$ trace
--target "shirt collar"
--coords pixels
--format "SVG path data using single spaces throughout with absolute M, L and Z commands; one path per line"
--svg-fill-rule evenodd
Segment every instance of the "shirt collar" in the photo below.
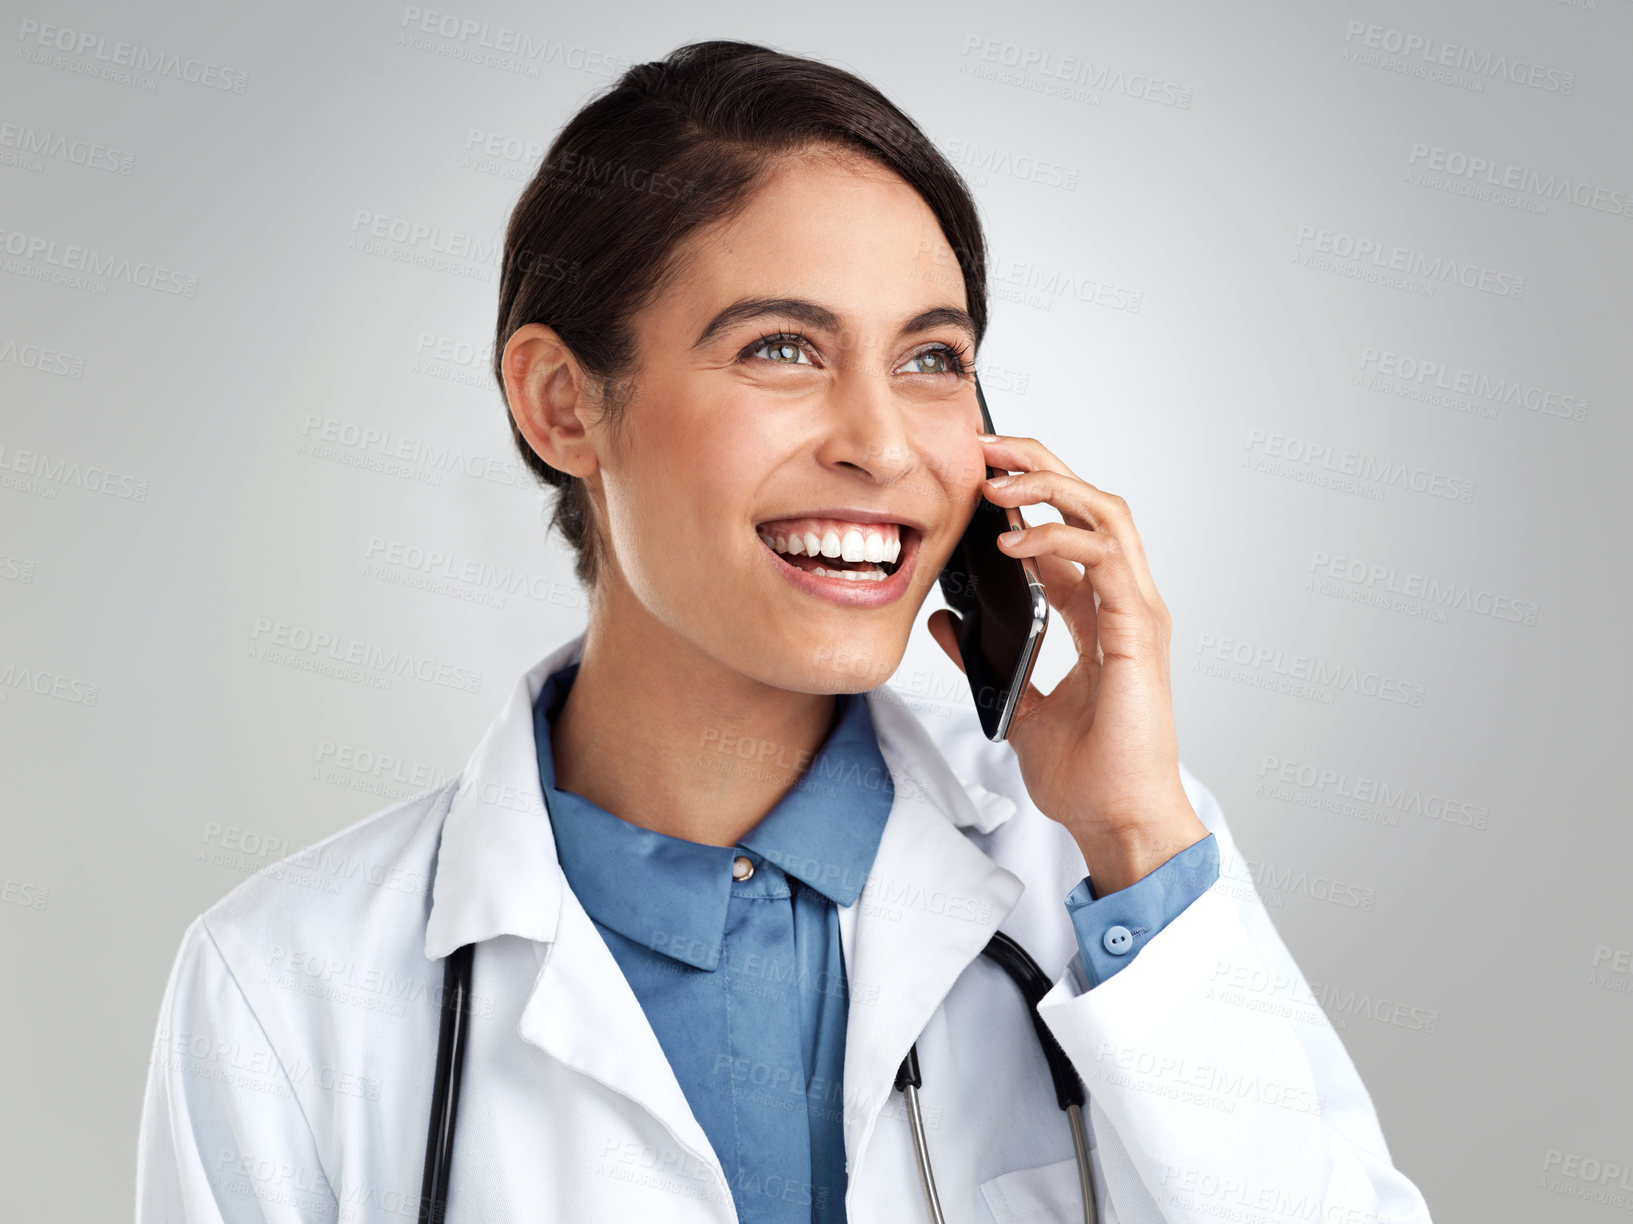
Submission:
M 434 961 L 461 947 L 506 934 L 551 945 L 560 938 L 567 886 L 543 798 L 535 740 L 535 702 L 549 676 L 582 657 L 584 634 L 577 633 L 521 672 L 457 777 L 403 806 L 440 822 L 425 937 L 425 955 Z M 900 891 L 913 880 L 932 878 L 939 887 L 958 874 L 971 834 L 990 834 L 1018 811 L 1015 800 L 960 777 L 947 761 L 973 759 L 987 746 L 971 710 L 963 722 L 948 721 L 936 708 L 884 684 L 865 694 L 868 711 L 895 788 L 891 820 L 910 823 L 917 839 L 911 861 L 897 861 L 891 887 Z M 916 709 L 931 712 L 936 735 L 915 714 Z M 933 878 L 922 871 L 933 864 Z M 881 839 L 881 856 L 890 850 Z M 939 819 L 923 821 L 933 811 Z
M 556 788 L 550 727 L 563 705 L 580 666 L 577 660 L 548 676 L 534 705 L 534 732 L 539 776 L 562 869 L 586 912 L 599 923 L 640 944 L 702 969 L 713 970 L 719 963 L 733 885 L 732 864 L 740 852 L 771 863 L 841 906 L 855 903 L 871 870 L 895 794 L 890 771 L 881 753 L 866 699 L 860 694 L 839 694 L 836 724 L 793 788 L 733 847 L 691 842 L 626 822 L 582 796 Z

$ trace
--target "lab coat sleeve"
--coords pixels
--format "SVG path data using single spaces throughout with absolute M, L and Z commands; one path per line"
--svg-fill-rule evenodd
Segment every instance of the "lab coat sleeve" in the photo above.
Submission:
M 1098 895 L 1090 876 L 1085 876 L 1064 900 L 1076 935 L 1080 958 L 1071 962 L 1074 972 L 1080 965 L 1084 973 L 1077 985 L 1086 990 L 1102 982 L 1131 963 L 1142 947 L 1218 879 L 1217 839 L 1211 834 L 1176 854 L 1141 879 L 1104 897 Z
M 149 1067 L 138 1146 L 136 1224 L 307 1224 L 338 1219 L 338 1205 L 292 1082 L 201 916 L 189 926 L 175 960 L 161 1005 Z
M 1191 777 L 1189 790 L 1198 816 L 1216 837 L 1220 868 L 1216 881 L 1142 946 L 1139 956 L 1102 983 L 1084 990 L 1081 963 L 1069 967 L 1039 1004 L 1038 1011 L 1084 1080 L 1102 1174 L 1099 1194 L 1120 1221 L 1213 1224 L 1220 1219 L 1336 1221 L 1345 1224 L 1429 1224 L 1428 1208 L 1419 1190 L 1393 1164 L 1372 1103 L 1347 1052 L 1272 924 L 1211 791 Z

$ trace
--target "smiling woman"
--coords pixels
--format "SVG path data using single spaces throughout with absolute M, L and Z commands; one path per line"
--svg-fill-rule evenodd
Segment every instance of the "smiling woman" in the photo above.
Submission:
M 920 555 L 945 557 L 962 531 L 984 472 L 968 357 L 980 332 L 966 305 L 966 281 L 935 216 L 918 193 L 873 161 L 834 149 L 802 146 L 763 161 L 757 186 L 734 210 L 688 230 L 665 258 L 675 269 L 627 325 L 629 356 L 599 373 L 584 365 L 565 328 L 545 318 L 511 328 L 499 346 L 501 373 L 517 434 L 552 482 L 566 482 L 558 512 L 574 541 L 597 606 L 590 653 L 603 641 L 624 659 L 656 651 L 674 667 L 713 669 L 718 664 L 775 690 L 827 694 L 854 688 L 856 675 L 818 647 L 838 640 L 875 665 L 866 688 L 886 680 L 900 656 L 919 606 L 940 568 L 915 564 Z M 883 545 L 901 549 L 888 576 L 865 554 L 870 535 Z M 807 564 L 779 561 L 794 530 Z M 785 547 L 768 553 L 761 540 L 779 525 Z M 827 703 L 812 701 L 807 714 L 828 714 Z
M 169 1057 L 149 1074 L 138 1189 L 140 1220 L 357 1219 L 768 1221 L 1040 1220 L 1211 1221 L 1222 1215 L 1427 1224 L 1422 1195 L 1392 1165 L 1365 1088 L 1266 914 L 1213 795 L 1179 762 L 1169 691 L 1169 620 L 1125 501 L 1090 484 L 1035 439 L 984 434 L 972 367 L 987 324 L 985 244 L 970 193 L 928 138 L 874 87 L 834 67 L 740 42 L 706 42 L 634 68 L 568 122 L 517 204 L 507 234 L 493 366 L 523 458 L 548 487 L 592 609 L 584 632 L 529 667 L 459 777 L 332 836 L 322 852 L 372 869 L 291 907 L 273 872 L 245 882 L 188 929 L 159 1017 Z M 886 682 L 901 662 L 920 609 L 984 498 L 1002 507 L 1051 504 L 1063 521 L 1000 536 L 1002 550 L 1033 561 L 1078 659 L 1050 694 L 1028 686 L 1003 742 L 988 741 L 972 709 L 916 715 Z M 955 618 L 937 609 L 927 628 L 957 663 Z M 384 876 L 431 881 L 426 895 L 370 886 Z M 385 1088 L 362 1096 L 330 1088 L 341 1077 Z
M 494 373 L 503 387 L 506 344 L 529 323 L 547 324 L 571 350 L 580 371 L 602 386 L 609 423 L 615 425 L 634 387 L 631 376 L 638 361 L 635 318 L 674 281 L 689 272 L 699 230 L 717 231 L 705 244 L 728 264 L 740 257 L 749 283 L 786 288 L 814 283 L 810 260 L 833 262 L 846 253 L 816 240 L 855 215 L 838 207 L 808 231 L 775 234 L 760 226 L 758 240 L 796 239 L 803 245 L 755 252 L 770 263 L 757 263 L 718 232 L 757 199 L 756 214 L 769 202 L 765 189 L 778 171 L 819 156 L 831 166 L 877 172 L 911 196 L 909 230 L 886 235 L 866 227 L 845 245 L 849 254 L 885 255 L 904 267 L 853 266 L 852 276 L 879 287 L 904 270 L 923 299 L 940 287 L 953 295 L 898 321 L 915 332 L 950 328 L 961 359 L 979 343 L 986 329 L 986 248 L 975 205 L 958 174 L 911 120 L 876 90 L 848 73 L 748 44 L 715 41 L 681 48 L 662 61 L 634 66 L 613 90 L 584 108 L 561 130 L 511 216 L 500 288 Z M 714 350 L 727 332 L 768 343 L 797 344 L 802 327 L 839 339 L 844 322 L 834 304 L 809 301 L 800 293 L 746 295 L 708 304 L 693 292 L 687 308 L 706 311 L 687 348 Z M 554 520 L 579 555 L 579 577 L 593 585 L 601 556 L 584 480 L 553 465 L 530 445 L 513 411 L 512 421 L 523 459 L 546 483 L 564 489 Z M 783 201 L 785 207 L 812 203 L 800 195 L 822 186 L 809 180 Z M 780 318 L 791 333 L 753 334 Z

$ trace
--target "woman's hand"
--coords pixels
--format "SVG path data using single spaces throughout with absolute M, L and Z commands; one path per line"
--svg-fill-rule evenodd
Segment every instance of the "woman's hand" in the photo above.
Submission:
M 1126 501 L 1085 482 L 1035 439 L 982 435 L 987 466 L 1018 474 L 984 482 L 981 491 L 993 503 L 1011 508 L 1046 502 L 1060 511 L 1063 523 L 1044 523 L 998 537 L 1004 553 L 1034 559 L 1051 605 L 1071 635 L 1078 656 L 1075 665 L 1046 697 L 1031 682 L 1017 704 L 1009 734 L 1032 803 L 1071 831 L 1082 850 L 1100 897 L 1130 885 L 1209 833 L 1192 808 L 1181 783 L 1171 698 L 1169 656 L 1171 617 L 1155 587 Z M 929 630 L 962 671 L 955 614 L 942 608 L 929 617 Z

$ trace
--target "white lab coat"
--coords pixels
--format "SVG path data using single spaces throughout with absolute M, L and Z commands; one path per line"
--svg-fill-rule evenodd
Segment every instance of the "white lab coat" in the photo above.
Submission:
M 729 1184 L 632 990 L 559 868 L 537 777 L 531 706 L 547 675 L 579 655 L 581 636 L 526 671 L 459 777 L 389 808 L 248 879 L 188 926 L 162 1001 L 142 1120 L 137 1187 L 139 1224 L 232 1221 L 410 1221 L 417 1214 L 437 1041 L 443 956 L 466 942 L 479 943 L 447 1218 L 456 1224 L 506 1221 L 719 1224 L 737 1219 Z M 1087 992 L 1064 899 L 1087 869 L 1072 837 L 1029 803 L 1011 748 L 984 739 L 973 713 L 916 712 L 888 685 L 867 700 L 897 790 L 874 866 L 857 903 L 839 911 L 850 998 L 843 1086 L 848 1218 L 855 1224 L 903 1224 L 928 1218 L 895 1071 L 916 1039 L 931 1159 L 948 1221 L 1011 1224 L 1082 1219 L 1072 1143 L 1020 993 L 981 950 L 1000 927 L 1026 947 L 1055 984 L 1038 1009 L 1084 1079 L 1103 1224 L 1219 1221 L 1428 1224 L 1424 1198 L 1393 1165 L 1366 1088 L 1266 915 L 1212 793 L 1181 767 L 1194 810 L 1219 841 L 1221 878 L 1105 983 Z M 769 1181 L 751 1191 L 809 1201 L 809 1188 Z

